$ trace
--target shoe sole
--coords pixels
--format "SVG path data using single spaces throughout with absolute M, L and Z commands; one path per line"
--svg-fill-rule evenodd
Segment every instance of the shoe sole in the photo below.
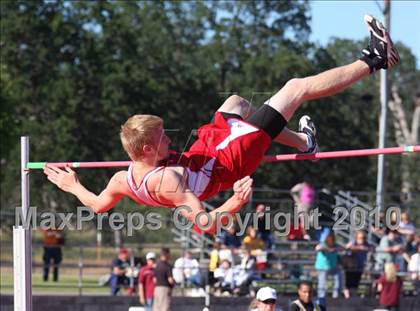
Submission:
M 377 19 L 370 15 L 366 14 L 364 17 L 364 20 L 368 28 L 369 32 L 375 36 L 378 39 L 386 44 L 387 50 L 387 64 L 388 68 L 392 68 L 394 66 L 400 61 L 400 57 L 398 52 L 395 48 L 389 34 L 383 24 L 377 20 Z M 379 30 L 382 34 L 377 34 Z

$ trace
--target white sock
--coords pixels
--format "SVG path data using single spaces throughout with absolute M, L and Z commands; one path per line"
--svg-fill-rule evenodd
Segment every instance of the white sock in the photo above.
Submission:
M 305 133 L 302 134 L 305 134 L 306 138 L 306 146 L 303 148 L 299 148 L 297 149 L 301 152 L 305 152 L 307 151 L 312 147 L 313 143 L 311 137 Z

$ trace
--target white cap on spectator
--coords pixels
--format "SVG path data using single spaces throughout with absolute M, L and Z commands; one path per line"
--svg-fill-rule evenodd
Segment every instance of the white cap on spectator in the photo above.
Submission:
M 276 290 L 270 287 L 264 287 L 259 289 L 256 296 L 257 300 L 262 301 L 270 300 L 275 300 L 277 299 L 277 295 Z
M 146 259 L 148 260 L 152 259 L 156 259 L 156 254 L 153 252 L 148 252 L 146 255 Z

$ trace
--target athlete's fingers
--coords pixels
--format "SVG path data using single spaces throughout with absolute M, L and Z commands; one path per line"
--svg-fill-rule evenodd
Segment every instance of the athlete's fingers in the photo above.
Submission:
M 252 191 L 252 188 L 250 187 L 244 191 L 243 194 L 243 198 L 247 200 L 249 197 Z
M 63 171 L 59 168 L 53 165 L 48 165 L 47 163 L 47 167 L 51 170 L 57 173 L 59 173 Z
M 57 179 L 54 177 L 50 175 L 47 176 L 48 180 L 50 180 L 52 183 L 57 184 Z
M 44 169 L 44 173 L 48 175 L 57 175 L 58 173 L 54 170 L 49 167 L 45 167 Z
M 70 165 L 66 165 L 65 168 L 65 170 L 69 173 L 74 174 L 75 172 L 75 171 L 71 169 Z
M 242 186 L 251 179 L 249 176 L 247 176 L 243 178 L 236 181 L 234 185 L 235 187 L 240 188 Z

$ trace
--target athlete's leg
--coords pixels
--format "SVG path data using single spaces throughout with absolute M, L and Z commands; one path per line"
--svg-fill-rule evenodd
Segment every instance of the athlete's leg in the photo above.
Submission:
M 272 107 L 277 111 L 288 121 L 290 120 L 294 113 L 304 101 L 310 100 L 333 95 L 352 85 L 353 84 L 371 73 L 369 67 L 365 62 L 359 60 L 348 65 L 332 69 L 314 76 L 299 79 L 297 78 L 293 79 L 286 83 L 286 85 L 265 103 Z
M 286 127 L 280 132 L 280 133 L 273 141 L 281 144 L 293 147 L 303 152 L 308 150 L 308 147 L 307 134 L 301 132 L 297 132 L 290 130 Z
M 372 16 L 366 15 L 365 20 L 371 35 L 369 47 L 363 50 L 364 55 L 360 60 L 348 65 L 332 69 L 314 76 L 301 79 L 291 79 L 282 89 L 266 102 L 266 103 L 282 115 L 287 122 L 290 119 L 298 107 L 305 101 L 333 95 L 343 90 L 376 70 L 393 68 L 399 61 L 399 56 L 397 51 L 394 47 L 392 41 L 383 25 Z
M 217 111 L 219 112 L 223 112 L 232 114 L 236 114 L 240 116 L 244 119 L 254 112 L 255 110 L 249 102 L 245 99 L 237 95 L 231 95 L 226 99 L 222 105 Z
M 225 101 L 222 105 L 217 111 L 222 112 L 239 115 L 244 119 L 253 113 L 256 109 L 245 99 L 237 95 L 230 95 Z M 285 145 L 296 148 L 300 151 L 304 151 L 308 150 L 308 143 L 307 134 L 300 132 L 296 132 L 291 130 L 287 128 L 284 128 L 273 141 Z

